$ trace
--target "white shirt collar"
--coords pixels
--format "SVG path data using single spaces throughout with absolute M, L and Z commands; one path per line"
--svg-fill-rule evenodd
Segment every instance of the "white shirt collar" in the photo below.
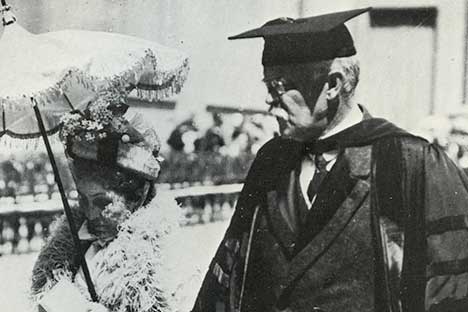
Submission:
M 338 123 L 335 127 L 331 129 L 321 136 L 320 135 L 319 140 L 324 139 L 340 132 L 362 121 L 363 117 L 363 115 L 361 111 L 357 105 L 353 105 L 351 109 L 342 121 Z
M 319 140 L 324 139 L 340 132 L 362 121 L 363 115 L 361 111 L 357 105 L 353 105 L 351 109 L 344 119 L 333 128 L 331 129 L 323 135 L 319 137 Z M 328 162 L 335 160 L 338 154 L 338 151 L 334 150 L 332 151 L 326 152 L 322 154 L 325 160 Z M 313 160 L 313 155 L 309 155 L 309 159 Z
M 334 159 L 337 158 L 338 154 L 338 151 L 336 150 L 332 151 L 331 151 L 323 153 L 322 155 L 327 163 L 328 163 Z M 329 170 L 328 168 L 328 164 L 327 166 L 327 170 Z
M 337 150 L 333 150 L 333 151 L 326 152 L 322 154 L 323 157 L 328 164 L 327 165 L 327 169 L 328 171 L 328 167 L 332 165 L 332 160 L 336 159 L 338 155 L 338 151 Z M 315 156 L 312 154 L 307 154 L 305 158 L 305 160 L 307 160 L 313 163 L 314 159 Z

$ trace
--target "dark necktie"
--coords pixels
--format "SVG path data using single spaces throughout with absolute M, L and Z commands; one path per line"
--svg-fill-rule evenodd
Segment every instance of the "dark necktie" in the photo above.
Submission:
M 309 184 L 307 191 L 308 199 L 309 197 L 310 202 L 312 202 L 318 191 L 321 183 L 322 183 L 328 172 L 327 173 L 326 167 L 328 163 L 325 159 L 322 154 L 317 154 L 314 159 L 315 165 L 315 172 L 313 177 L 310 183 Z

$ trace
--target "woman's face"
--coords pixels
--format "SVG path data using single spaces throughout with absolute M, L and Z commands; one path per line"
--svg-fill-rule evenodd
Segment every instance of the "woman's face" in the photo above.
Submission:
M 141 207 L 148 195 L 150 185 L 149 181 L 135 174 L 116 167 L 107 167 L 92 161 L 82 160 L 74 160 L 71 166 L 77 189 L 79 195 L 80 209 L 83 211 L 88 222 L 88 229 L 90 233 L 101 238 L 108 238 L 116 235 L 118 230 L 118 225 L 128 217 L 134 211 Z

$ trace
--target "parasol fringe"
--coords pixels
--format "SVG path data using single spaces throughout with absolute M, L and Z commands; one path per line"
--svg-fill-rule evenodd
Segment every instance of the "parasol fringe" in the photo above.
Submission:
M 26 137 L 16 137 L 8 135 L 0 136 L 0 148 L 14 149 L 28 152 L 32 151 L 36 151 L 43 148 L 43 142 L 39 133 L 38 136 L 25 138 Z M 55 147 L 56 146 L 62 146 L 60 139 L 57 133 L 58 129 L 54 133 L 48 132 L 49 139 L 51 144 Z
M 0 143 L 3 138 L 10 137 L 10 138 L 22 140 L 31 139 L 37 138 L 41 136 L 40 132 L 32 133 L 17 133 L 7 129 L 8 130 L 0 131 Z M 60 130 L 61 126 L 61 124 L 60 124 L 46 131 L 47 136 L 48 135 L 52 135 L 56 133 Z
M 134 86 L 137 90 L 137 96 L 143 100 L 156 101 L 166 97 L 172 96 L 179 92 L 186 80 L 189 69 L 188 59 L 186 57 L 181 66 L 171 71 L 157 71 L 149 84 L 140 84 L 139 81 L 147 66 L 157 67 L 157 59 L 152 53 L 148 52 L 146 56 L 140 59 L 135 66 L 110 79 L 101 79 L 98 77 L 93 77 L 77 69 L 68 70 L 59 82 L 49 88 L 42 91 L 15 97 L 0 97 L 0 102 L 4 102 L 5 111 L 20 112 L 28 111 L 33 108 L 29 98 L 34 97 L 41 108 L 61 100 L 60 97 L 70 89 L 74 88 L 74 84 L 80 85 L 85 89 L 95 92 L 97 89 L 96 85 L 101 84 L 105 90 L 106 85 L 110 86 L 117 83 L 123 86 L 130 84 Z M 145 91 L 141 93 L 141 89 Z
M 141 99 L 151 101 L 157 101 L 174 95 L 180 92 L 186 80 L 189 69 L 188 59 L 186 60 L 181 67 L 171 72 L 159 72 L 157 76 L 153 80 L 153 85 L 147 85 L 139 84 L 137 87 L 137 91 L 136 96 Z M 165 81 L 165 83 L 161 84 L 160 81 Z
M 0 97 L 0 102 L 6 103 L 5 104 L 6 111 L 19 112 L 29 111 L 33 106 L 29 98 L 34 98 L 40 106 L 44 107 L 46 105 L 57 101 L 60 96 L 69 89 L 73 87 L 72 81 L 75 81 L 86 89 L 94 91 L 91 87 L 91 81 L 95 82 L 96 79 L 88 76 L 77 69 L 73 69 L 67 71 L 59 81 L 54 85 L 48 88 L 38 92 L 33 92 L 27 95 L 26 94 L 13 97 Z

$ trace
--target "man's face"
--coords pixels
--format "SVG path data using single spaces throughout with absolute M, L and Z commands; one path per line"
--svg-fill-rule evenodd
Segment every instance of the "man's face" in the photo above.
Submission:
M 114 167 L 109 167 L 103 166 L 91 161 L 81 160 L 74 160 L 71 166 L 80 200 L 80 208 L 84 213 L 88 223 L 89 232 L 100 238 L 107 238 L 115 236 L 117 232 L 117 226 L 133 212 L 141 206 L 147 197 L 150 186 L 150 182 L 130 172 Z
M 328 108 L 326 94 L 328 89 L 327 76 L 327 71 L 319 68 L 314 69 L 314 66 L 307 66 L 299 65 L 264 66 L 264 82 L 266 83 L 268 90 L 267 104 L 271 106 L 271 113 L 276 117 L 279 124 L 280 132 L 282 136 L 299 141 L 309 141 L 318 138 L 323 132 L 328 124 Z

